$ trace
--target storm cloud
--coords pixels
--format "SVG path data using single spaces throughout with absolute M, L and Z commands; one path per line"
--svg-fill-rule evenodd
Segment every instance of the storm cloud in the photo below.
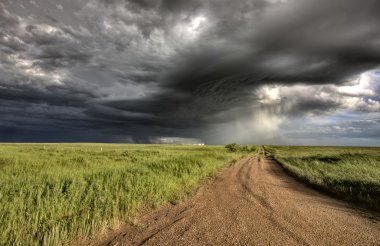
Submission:
M 189 139 L 215 144 L 221 144 L 234 141 L 245 143 L 307 143 L 313 135 L 328 139 L 335 138 L 332 130 L 343 137 L 352 139 L 351 144 L 367 144 L 356 140 L 380 135 L 379 125 L 380 113 L 380 31 L 380 2 L 375 0 L 356 1 L 352 0 L 241 0 L 236 1 L 218 0 L 195 1 L 175 0 L 111 0 L 63 1 L 39 0 L 24 1 L 6 0 L 0 4 L 0 141 L 82 141 L 161 142 L 165 139 Z M 310 126 L 304 129 L 292 127 L 292 124 Z M 372 139 L 368 144 L 380 144 Z

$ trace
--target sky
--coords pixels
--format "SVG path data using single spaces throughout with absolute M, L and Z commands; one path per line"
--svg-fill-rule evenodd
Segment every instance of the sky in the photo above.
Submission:
M 375 0 L 113 0 L 0 0 L 0 142 L 114 142 L 137 143 L 189 143 L 224 144 L 234 142 L 242 144 L 339 145 L 380 146 L 380 1 Z

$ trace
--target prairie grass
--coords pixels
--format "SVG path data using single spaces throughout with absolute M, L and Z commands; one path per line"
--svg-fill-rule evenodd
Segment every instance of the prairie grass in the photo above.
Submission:
M 215 174 L 218 169 L 235 158 L 239 158 L 242 153 L 231 153 L 222 147 L 204 146 L 142 145 L 100 144 L 0 144 L 0 245 L 57 245 L 68 244 L 79 237 L 85 237 L 93 234 L 124 221 L 141 206 L 150 206 L 154 207 L 169 201 L 180 199 L 192 190 L 196 184 L 210 175 Z
M 292 174 L 307 183 L 343 199 L 360 204 L 375 210 L 380 211 L 380 148 L 364 147 L 300 147 L 278 146 L 265 146 L 266 150 L 287 170 Z

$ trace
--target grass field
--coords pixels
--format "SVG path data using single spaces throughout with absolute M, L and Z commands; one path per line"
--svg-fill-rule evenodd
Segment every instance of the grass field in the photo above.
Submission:
M 235 158 L 239 158 L 243 154 L 229 152 L 223 147 L 203 146 L 145 145 L 89 144 L 0 144 L 0 244 L 9 245 L 54 245 L 67 244 L 80 237 L 84 237 L 95 233 L 107 227 L 115 225 L 126 219 L 141 206 L 156 206 L 169 201 L 179 199 L 189 193 L 195 185 L 208 176 L 215 173 L 219 168 Z
M 325 191 L 339 197 L 352 202 L 360 203 L 380 212 L 380 148 L 342 147 L 296 147 L 274 146 L 265 146 L 266 150 L 288 170 L 292 174 L 305 182 Z

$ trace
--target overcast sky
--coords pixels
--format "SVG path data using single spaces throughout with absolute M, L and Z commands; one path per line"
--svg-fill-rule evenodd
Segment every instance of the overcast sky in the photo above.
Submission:
M 0 141 L 45 142 L 65 141 L 98 142 L 124 142 L 147 143 L 174 142 L 220 144 L 235 142 L 246 144 L 374 145 L 380 144 L 380 0 L 122 0 L 0 0 Z

